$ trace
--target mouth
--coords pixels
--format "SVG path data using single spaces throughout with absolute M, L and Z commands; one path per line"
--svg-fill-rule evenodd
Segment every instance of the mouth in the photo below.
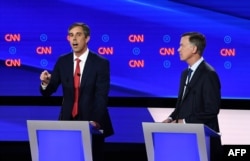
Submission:
M 72 44 L 73 47 L 77 47 L 78 45 L 78 43 L 74 42 Z

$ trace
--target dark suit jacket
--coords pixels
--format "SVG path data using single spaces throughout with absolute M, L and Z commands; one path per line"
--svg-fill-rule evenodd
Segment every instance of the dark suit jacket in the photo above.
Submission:
M 110 69 L 108 60 L 92 52 L 89 52 L 85 65 L 84 70 L 81 76 L 80 94 L 79 99 L 79 120 L 88 121 L 95 121 L 99 123 L 104 131 L 104 136 L 109 136 L 113 134 L 113 129 L 107 107 L 108 100 L 108 96 L 110 85 Z M 50 82 L 45 90 L 40 89 L 42 96 L 49 96 L 56 91 L 60 84 L 62 85 L 63 93 L 63 99 L 61 111 L 59 119 L 62 120 L 71 120 L 72 114 L 72 109 L 74 101 L 74 81 L 73 74 L 74 68 L 73 53 L 68 53 L 68 54 L 61 56 L 56 63 L 53 70 Z
M 202 123 L 206 125 L 215 131 L 219 132 L 218 115 L 220 107 L 221 95 L 221 87 L 219 78 L 217 74 L 213 68 L 207 63 L 204 60 L 198 67 L 195 72 L 189 84 L 186 89 L 186 93 L 182 100 L 182 95 L 187 75 L 188 70 L 187 69 L 182 72 L 180 83 L 180 87 L 177 101 L 176 108 L 170 116 L 174 119 L 184 119 L 188 123 Z

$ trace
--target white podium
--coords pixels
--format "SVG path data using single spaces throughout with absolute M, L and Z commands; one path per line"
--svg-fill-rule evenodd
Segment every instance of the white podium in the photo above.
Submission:
M 211 129 L 206 126 L 202 124 L 186 124 L 164 123 L 152 123 L 142 122 L 143 129 L 145 142 L 148 161 L 206 161 L 210 161 L 210 137 L 218 137 L 221 136 Z
M 27 120 L 28 132 L 32 161 L 92 161 L 91 135 L 92 132 L 98 132 L 93 129 L 88 121 L 47 121 L 31 120 Z

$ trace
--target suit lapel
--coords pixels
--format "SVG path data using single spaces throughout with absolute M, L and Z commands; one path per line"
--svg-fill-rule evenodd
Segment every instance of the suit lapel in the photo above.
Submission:
M 81 83 L 80 87 L 81 89 L 85 86 L 89 73 L 91 69 L 92 64 L 93 62 L 92 61 L 92 57 L 93 55 L 91 53 L 90 51 L 86 60 L 84 69 L 83 73 L 81 77 L 83 77 L 81 79 Z M 84 90 L 80 90 L 81 92 Z
M 181 101 L 182 99 L 183 101 L 186 96 L 189 88 L 185 87 L 186 83 L 187 76 L 188 72 L 188 70 L 186 69 L 183 74 L 183 75 L 181 83 L 181 89 L 182 87 L 180 94 Z M 184 90 L 185 88 L 185 92 L 184 94 Z
M 182 97 L 184 90 L 187 76 L 188 71 L 186 69 L 183 73 L 182 79 L 181 82 L 181 89 L 180 96 Z
M 204 60 L 202 63 L 201 61 L 201 63 L 196 70 L 189 83 L 188 87 L 186 88 L 185 95 L 184 95 L 182 100 L 184 100 L 189 93 L 191 89 L 195 86 L 196 82 L 199 80 L 200 76 L 202 73 L 203 68 L 205 64 Z M 185 74 L 184 80 L 181 81 L 183 81 L 182 84 L 183 82 L 183 87 L 182 92 L 184 89 L 184 87 L 188 71 L 186 69 Z
M 69 60 L 65 62 L 68 62 L 68 65 L 67 63 L 65 70 L 66 68 L 65 74 L 67 74 L 67 78 L 68 82 L 72 87 L 71 90 L 73 94 L 74 92 L 74 65 L 73 54 L 72 52 L 68 58 Z
M 190 82 L 190 87 L 192 88 L 194 86 L 201 76 L 200 76 L 202 73 L 202 71 L 205 65 L 205 63 L 203 60 L 196 70 Z

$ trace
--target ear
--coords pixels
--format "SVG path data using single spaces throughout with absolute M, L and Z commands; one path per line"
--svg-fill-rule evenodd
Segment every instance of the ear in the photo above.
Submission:
M 67 35 L 67 40 L 70 41 L 70 37 L 71 36 Z
M 86 42 L 87 44 L 90 40 L 90 36 L 87 36 L 86 38 Z
M 198 52 L 197 50 L 197 46 L 194 45 L 193 48 L 193 52 L 194 54 Z

